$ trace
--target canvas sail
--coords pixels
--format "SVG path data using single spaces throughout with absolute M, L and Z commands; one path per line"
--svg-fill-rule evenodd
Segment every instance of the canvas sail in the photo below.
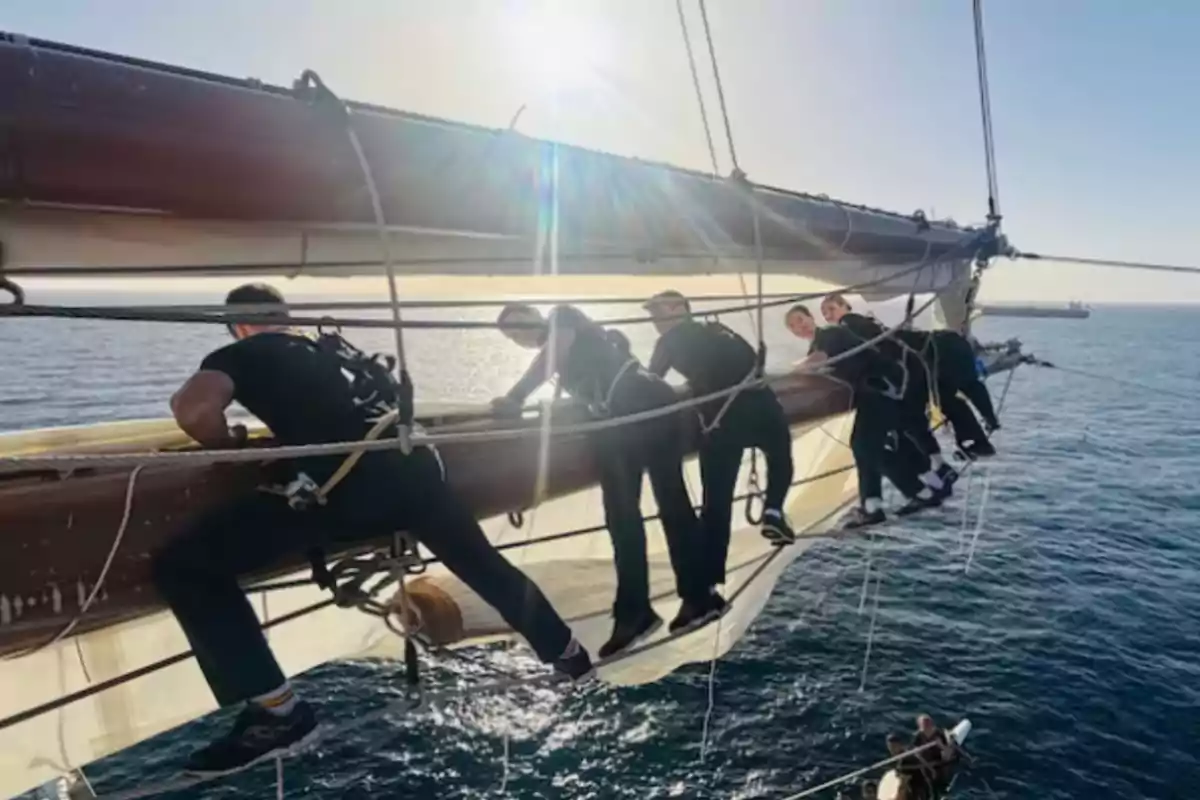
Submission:
M 0 796 L 14 795 L 208 713 L 216 705 L 194 661 L 188 658 L 0 730 Z M 0 720 L 123 676 L 187 650 L 186 640 L 169 613 L 158 614 L 70 639 L 20 659 L 0 661 Z M 655 681 L 685 663 L 706 661 L 724 654 L 743 636 L 764 605 L 782 572 L 813 543 L 810 539 L 778 552 L 736 513 L 729 560 L 730 570 L 725 595 L 733 599 L 731 611 L 720 623 L 636 655 L 602 672 L 602 679 L 622 685 Z M 504 551 L 510 560 L 529 573 L 589 648 L 594 651 L 608 635 L 615 582 L 611 546 L 604 530 L 571 539 L 529 545 Z M 352 610 L 329 608 L 269 628 L 269 641 L 289 676 L 330 660 L 371 656 L 398 657 L 401 643 L 378 619 Z M 526 515 L 525 525 L 517 531 L 503 517 L 486 522 L 485 528 L 495 544 L 524 541 L 560 531 L 603 524 L 599 491 L 592 489 L 546 503 Z M 825 530 L 856 494 L 853 470 L 848 470 L 795 488 L 786 507 L 797 531 L 814 534 Z M 834 441 L 848 439 L 851 416 L 843 415 L 797 432 L 793 445 L 797 480 L 850 466 L 850 452 Z M 464 635 L 460 647 L 509 635 L 496 614 L 435 564 L 427 576 L 454 597 L 462 612 Z M 647 525 L 652 589 L 659 614 L 669 619 L 676 610 L 673 575 L 659 525 Z M 264 622 L 280 618 L 327 598 L 316 586 L 251 595 L 252 604 Z M 698 500 L 699 468 L 693 461 L 686 468 L 693 499 Z M 127 440 L 138 433 L 125 424 L 112 433 Z M 655 513 L 648 487 L 643 493 L 643 512 Z M 745 492 L 745 469 L 738 489 Z

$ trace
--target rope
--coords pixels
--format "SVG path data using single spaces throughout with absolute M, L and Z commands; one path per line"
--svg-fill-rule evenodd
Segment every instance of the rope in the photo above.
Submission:
M 393 258 L 390 235 L 372 168 L 365 154 L 358 136 L 347 113 L 346 120 L 346 132 L 357 158 L 371 202 L 381 249 L 387 274 L 391 315 L 394 328 L 394 336 L 400 392 L 398 419 L 396 435 L 402 454 L 411 453 L 412 395 L 411 381 L 408 374 L 403 334 L 403 322 L 396 277 L 396 268 Z
M 1200 266 L 1186 266 L 1119 260 L 1102 259 L 1059 255 L 1046 255 L 1030 252 L 1015 252 L 1012 257 L 1030 260 L 1044 260 L 1093 266 L 1191 274 L 1200 274 Z
M 0 317 L 91 319 L 95 320 L 173 323 L 234 324 L 280 324 L 298 327 L 316 327 L 333 326 L 341 328 L 447 330 L 498 329 L 496 321 L 460 320 L 403 320 L 398 324 L 393 321 L 368 318 L 280 316 L 268 316 L 263 312 L 232 312 L 228 311 L 200 312 L 165 307 L 107 306 L 81 306 L 13 305 L 0 305 Z M 776 307 L 817 299 L 826 293 L 772 294 L 772 300 L 759 304 L 748 303 L 749 295 L 743 284 L 743 295 L 729 297 L 744 300 L 743 304 L 704 310 L 705 314 L 717 316 L 762 308 Z M 841 292 L 853 293 L 905 277 L 926 265 L 922 262 L 872 280 L 844 287 Z M 600 326 L 615 326 L 645 324 L 652 322 L 654 318 L 648 315 L 594 320 Z M 958 247 L 943 254 L 942 258 L 950 258 Z M 519 327 L 518 323 L 506 323 Z
M 1044 362 L 1035 362 L 1035 365 L 1055 369 L 1061 372 L 1086 377 L 1090 379 L 1118 384 L 1140 389 L 1154 393 L 1161 396 L 1166 396 L 1196 402 L 1198 394 L 1192 393 L 1168 389 L 1144 383 L 1138 381 L 1100 374 L 1074 368 L 1070 368 Z
M 860 681 L 859 692 L 864 692 L 867 680 L 870 660 L 872 650 L 878 612 L 880 590 L 882 581 L 882 573 L 876 573 L 874 594 L 871 618 L 867 636 L 866 648 Z
M 714 82 L 716 88 L 732 165 L 735 175 L 742 172 L 737 158 L 731 126 L 730 117 L 728 112 L 714 44 L 706 8 L 706 0 L 699 0 L 699 7 L 714 77 Z
M 605 531 L 608 527 L 604 524 L 591 526 L 534 537 L 529 536 L 524 540 L 498 545 L 494 548 L 500 552 L 540 544 L 564 540 Z M 253 585 L 245 589 L 246 592 L 264 592 L 286 590 L 310 585 L 312 581 L 308 578 L 288 580 Z M 848 472 L 854 469 L 853 464 L 825 471 L 809 477 L 793 481 L 788 488 L 794 488 Z M 427 566 L 440 563 L 440 559 L 433 557 L 420 559 L 421 566 Z M 747 492 L 733 498 L 735 503 L 755 497 L 755 492 Z M 660 518 L 660 514 L 649 514 L 642 517 L 642 522 L 654 522 Z M 693 510 L 699 512 L 703 507 L 699 504 L 694 504 Z M 797 537 L 800 538 L 825 538 L 821 537 Z M 0 723 L 0 731 L 4 725 Z
M 812 787 L 796 794 L 787 796 L 781 800 L 801 800 L 826 790 L 851 781 L 875 771 L 895 764 L 908 757 L 916 755 L 941 744 L 939 741 L 935 740 L 897 755 L 888 758 L 833 779 L 817 786 Z
M 133 466 L 144 463 L 190 463 L 195 464 L 238 463 L 346 453 L 359 449 L 370 451 L 390 449 L 395 446 L 391 441 L 377 440 L 372 442 L 343 442 L 315 445 L 303 445 L 244 450 L 208 450 L 116 455 L 95 454 L 16 456 L 0 458 L 0 473 L 37 469 L 63 470 L 69 467 Z M 624 416 L 580 423 L 563 429 L 560 434 L 588 434 L 634 424 L 672 414 L 738 393 L 751 386 L 766 385 L 766 379 L 757 379 L 752 384 L 745 382 L 702 396 Z M 445 434 L 418 434 L 411 437 L 412 444 L 433 445 L 461 442 L 482 442 L 521 439 L 539 430 L 527 428 L 511 428 L 482 431 L 470 431 Z M 798 369 L 794 373 L 812 373 L 852 357 L 882 341 L 893 336 L 899 325 L 894 328 L 885 328 L 881 334 L 821 363 Z M 914 311 L 915 317 L 940 298 L 940 291 Z
M 692 47 L 686 21 L 682 0 L 676 0 L 676 5 L 682 36 L 684 42 L 689 68 L 693 83 L 712 167 L 712 172 L 714 177 L 719 174 L 719 168 L 711 131 Z
M 985 523 L 985 515 L 990 489 L 990 470 L 985 469 L 983 475 L 981 500 L 977 520 L 972 537 L 967 559 L 964 566 L 964 574 L 968 574 L 972 563 L 977 543 Z
M 431 309 L 496 308 L 515 303 L 550 306 L 568 304 L 616 305 L 643 305 L 646 297 L 614 296 L 531 296 L 509 299 L 420 300 L 400 301 L 399 306 L 403 309 Z M 121 305 L 88 306 L 86 307 L 133 312 L 139 310 L 168 313 L 219 314 L 229 312 L 229 306 L 210 304 L 171 304 Z M 310 301 L 306 302 L 288 302 L 290 311 L 320 311 L 324 310 L 355 311 L 389 310 L 391 303 L 384 301 Z M 728 302 L 745 300 L 746 294 L 704 294 L 688 296 L 691 303 Z M 279 307 L 262 304 L 238 304 L 238 311 L 250 314 L 270 313 Z M 763 295 L 767 299 L 795 299 L 801 297 L 795 293 L 776 292 Z
M 982 12 L 982 0 L 973 0 L 974 29 L 978 82 L 985 155 L 985 163 L 988 187 L 988 217 L 990 224 L 997 225 L 1001 218 L 997 183 L 993 129 L 984 40 L 984 32 Z

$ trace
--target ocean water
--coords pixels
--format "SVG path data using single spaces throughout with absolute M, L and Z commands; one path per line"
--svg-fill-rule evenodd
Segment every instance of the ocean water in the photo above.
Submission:
M 635 688 L 596 687 L 570 696 L 546 689 L 463 699 L 433 713 L 388 718 L 284 763 L 286 797 L 539 798 L 780 798 L 883 757 L 886 732 L 910 730 L 915 713 L 928 712 L 945 722 L 968 715 L 976 726 L 969 747 L 977 763 L 957 784 L 955 797 L 1154 800 L 1192 797 L 1200 785 L 1200 460 L 1195 444 L 1200 424 L 1200 308 L 1101 308 L 1088 321 L 984 319 L 976 329 L 984 341 L 1020 336 L 1030 351 L 1059 365 L 1155 386 L 1183 397 L 1061 371 L 1026 367 L 992 385 L 995 398 L 1004 397 L 998 457 L 971 471 L 946 509 L 888 529 L 873 555 L 881 579 L 871 656 L 864 680 L 864 658 L 873 602 L 861 603 L 866 547 L 862 539 L 822 542 L 794 565 L 750 633 L 714 670 L 707 741 L 701 736 L 710 703 L 708 665 L 684 669 L 653 685 Z M 0 325 L 6 379 L 0 384 L 0 430 L 165 415 L 169 393 L 223 337 L 218 327 L 117 323 L 9 320 Z M 518 375 L 525 358 L 487 331 L 413 333 L 408 339 L 419 398 L 487 401 Z M 401 687 L 400 666 L 355 663 L 324 666 L 296 682 L 328 717 L 344 717 L 386 703 Z M 172 762 L 227 722 L 215 715 L 86 769 L 100 793 L 170 775 Z M 498 648 L 479 652 L 470 662 L 426 666 L 426 681 L 469 687 L 492 670 L 537 671 L 528 657 Z M 275 771 L 267 765 L 172 798 L 255 798 L 276 796 Z M 772 364 L 783 365 L 803 353 L 772 312 L 767 317 Z M 386 348 L 390 334 L 372 331 L 355 340 Z M 643 356 L 652 340 L 644 327 L 629 332 Z M 50 302 L 85 302 L 97 299 L 46 295 Z M 591 309 L 598 316 L 619 316 L 623 309 Z M 173 298 L 173 302 L 212 302 L 212 298 Z

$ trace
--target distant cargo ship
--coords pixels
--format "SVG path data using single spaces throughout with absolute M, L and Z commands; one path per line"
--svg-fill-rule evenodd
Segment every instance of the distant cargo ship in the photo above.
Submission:
M 996 305 L 982 305 L 979 312 L 979 316 L 1004 317 L 1031 317 L 1054 318 L 1087 319 L 1090 315 L 1091 309 L 1078 301 L 1072 301 L 1065 307 L 1057 306 L 1000 304 Z

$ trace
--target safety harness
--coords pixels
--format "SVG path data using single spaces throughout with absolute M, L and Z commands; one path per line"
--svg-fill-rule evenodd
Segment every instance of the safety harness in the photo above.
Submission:
M 424 572 L 425 567 L 414 544 L 399 532 L 394 532 L 389 553 L 377 552 L 345 557 L 330 566 L 325 549 L 318 545 L 310 547 L 306 553 L 312 572 L 312 582 L 332 593 L 335 604 L 344 608 L 355 608 L 383 619 L 390 629 L 396 630 L 391 621 L 391 607 L 374 599 L 380 592 L 393 585 L 397 586 L 401 617 L 401 632 L 405 637 L 406 678 L 410 691 L 415 692 L 420 679 L 417 652 L 413 641 L 422 626 L 415 610 L 409 606 L 403 578 Z M 319 328 L 317 338 L 303 338 L 315 350 L 335 360 L 350 386 L 352 401 L 365 420 L 374 422 L 361 441 L 370 443 L 398 424 L 412 427 L 414 414 L 412 383 L 404 371 L 398 381 L 394 375 L 396 358 L 382 354 L 366 354 L 342 337 L 339 331 L 327 332 Z M 347 455 L 327 480 L 320 484 L 302 470 L 285 486 L 261 486 L 262 491 L 282 495 L 294 511 L 303 512 L 326 504 L 329 496 L 354 469 L 366 451 L 359 448 Z M 445 480 L 445 468 L 434 449 L 440 466 Z

